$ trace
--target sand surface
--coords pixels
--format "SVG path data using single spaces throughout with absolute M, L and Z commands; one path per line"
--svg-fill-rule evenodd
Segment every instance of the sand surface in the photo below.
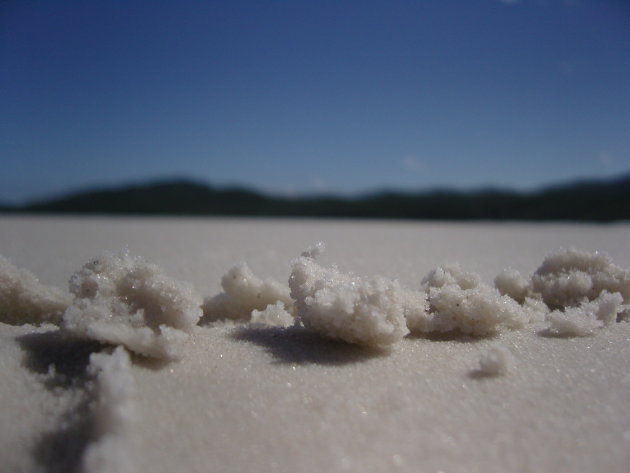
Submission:
M 284 330 L 229 322 L 196 327 L 181 361 L 166 363 L 131 357 L 133 419 L 125 425 L 115 455 L 126 455 L 129 472 L 397 472 L 627 472 L 630 458 L 630 323 L 616 323 L 588 337 L 556 338 L 541 335 L 542 326 L 532 325 L 517 331 L 505 331 L 493 338 L 405 338 L 386 353 L 330 341 L 297 329 Z M 464 269 L 477 272 L 489 283 L 506 266 L 531 275 L 548 253 L 564 247 L 606 251 L 619 266 L 630 267 L 630 225 L 491 224 L 229 219 L 127 219 L 0 216 L 0 254 L 37 275 L 42 283 L 66 288 L 69 275 L 101 251 L 126 249 L 162 267 L 171 276 L 191 282 L 203 296 L 218 294 L 221 278 L 234 264 L 245 260 L 257 275 L 287 281 L 291 260 L 318 239 L 328 243 L 321 261 L 363 275 L 384 275 L 415 289 L 430 269 L 443 262 L 459 262 Z M 83 456 L 101 438 L 96 434 L 90 376 L 86 372 L 90 354 L 102 348 L 95 343 L 63 340 L 53 327 L 0 325 L 0 471 L 68 472 L 86 470 Z M 513 355 L 507 374 L 488 378 L 479 371 L 480 357 L 498 343 Z M 108 471 L 106 465 L 90 465 L 90 471 Z

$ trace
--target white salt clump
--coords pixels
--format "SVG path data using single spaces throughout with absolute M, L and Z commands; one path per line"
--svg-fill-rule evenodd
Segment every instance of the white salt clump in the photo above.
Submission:
M 618 313 L 629 306 L 623 304 L 623 298 L 620 293 L 610 293 L 603 290 L 599 297 L 590 303 L 581 305 L 582 308 L 591 307 L 594 309 L 594 313 L 597 319 L 603 322 L 604 326 L 608 326 L 616 322 Z
M 71 296 L 55 287 L 43 285 L 38 280 L 30 271 L 16 267 L 0 254 L 0 322 L 13 325 L 32 324 L 38 324 L 46 322 L 53 323 L 58 323 L 62 314 L 71 302 Z
M 412 333 L 427 333 L 433 331 L 432 323 L 433 317 L 428 311 L 429 307 L 427 293 L 426 291 L 416 291 L 405 289 L 401 289 L 398 293 L 398 298 L 402 305 L 408 329 Z
M 509 350 L 504 345 L 495 345 L 482 354 L 479 360 L 479 369 L 478 373 L 483 376 L 494 377 L 504 375 L 508 373 L 514 361 L 513 356 Z
M 324 242 L 320 241 L 318 241 L 314 245 L 309 247 L 301 253 L 301 256 L 315 259 L 324 252 L 326 247 Z
M 554 311 L 550 313 L 548 319 L 550 323 L 547 333 L 561 337 L 580 337 L 592 335 L 596 329 L 603 327 L 603 322 L 599 320 L 591 313 L 585 313 L 582 307 L 570 307 L 563 311 Z
M 609 256 L 598 252 L 591 253 L 571 248 L 567 250 L 561 250 L 548 256 L 532 277 L 531 290 L 533 295 L 541 298 L 553 310 L 547 317 L 550 324 L 548 332 L 560 336 L 586 336 L 592 334 L 597 328 L 627 319 L 630 312 L 630 270 L 624 269 L 614 264 Z
M 529 319 L 528 315 L 518 303 L 508 296 L 502 295 L 495 289 L 483 283 L 479 275 L 463 271 L 458 265 L 443 265 L 433 269 L 423 281 L 423 285 L 428 293 L 428 319 L 424 325 L 415 325 L 413 328 L 420 332 L 428 333 L 433 332 L 448 332 L 455 331 L 476 336 L 482 336 L 491 334 L 497 331 L 500 325 L 510 328 L 521 328 Z
M 294 310 L 293 302 L 290 296 L 288 287 L 272 279 L 262 280 L 253 273 L 246 263 L 241 263 L 231 268 L 223 277 L 221 283 L 224 292 L 205 300 L 203 306 L 204 320 L 209 321 L 228 319 L 243 321 L 250 321 L 253 311 L 263 311 L 270 305 L 281 302 L 285 311 L 291 314 Z
M 63 325 L 65 329 L 103 342 L 123 345 L 132 351 L 150 357 L 172 359 L 179 358 L 191 331 L 201 316 L 201 298 L 190 284 L 167 277 L 160 268 L 126 253 L 106 255 L 90 262 L 72 276 L 70 282 L 70 291 L 76 298 L 63 315 Z
M 503 270 L 500 274 L 496 276 L 494 282 L 495 286 L 502 295 L 507 295 L 522 304 L 530 293 L 532 284 L 515 269 L 508 268 Z
M 434 287 L 438 288 L 450 285 L 455 285 L 463 289 L 471 289 L 480 287 L 483 284 L 480 276 L 475 273 L 463 271 L 458 264 L 447 263 L 439 266 L 429 272 L 429 273 L 423 280 L 423 285 L 426 287 Z
M 132 471 L 132 464 L 128 450 L 129 446 L 128 435 L 129 424 L 135 420 L 134 396 L 135 392 L 135 382 L 132 374 L 128 353 L 121 347 L 117 347 L 112 354 L 100 353 L 91 355 L 88 370 L 91 375 L 95 377 L 95 390 L 96 401 L 93 415 L 96 440 L 87 447 L 83 459 L 83 472 L 88 473 L 104 473 L 127 472 Z
M 604 291 L 595 300 L 588 302 L 584 302 L 578 306 L 568 307 L 563 311 L 557 310 L 550 313 L 548 317 L 550 324 L 549 333 L 559 336 L 587 336 L 592 334 L 594 330 L 615 323 L 617 319 L 617 314 L 624 309 L 622 294 Z
M 624 269 L 614 264 L 609 256 L 598 252 L 591 253 L 571 248 L 559 251 L 548 256 L 532 277 L 532 287 L 534 292 L 540 293 L 545 303 L 552 309 L 580 305 L 584 299 L 592 301 L 604 291 L 620 293 L 625 304 L 630 303 L 630 270 Z
M 519 271 L 511 268 L 507 268 L 497 275 L 494 280 L 495 287 L 501 295 L 508 296 L 518 302 L 523 308 L 529 322 L 539 322 L 544 320 L 549 312 L 549 308 L 541 298 L 540 294 L 533 294 L 531 280 L 526 279 Z
M 455 331 L 476 336 L 483 336 L 495 333 L 501 325 L 513 329 L 524 327 L 527 316 L 517 302 L 507 296 L 503 296 L 488 287 L 483 287 L 471 289 L 463 289 L 455 285 L 449 285 L 442 288 L 430 288 L 429 293 L 430 312 L 434 314 L 430 326 L 430 332 L 446 332 Z
M 285 310 L 284 302 L 278 301 L 274 304 L 269 304 L 262 312 L 255 309 L 251 312 L 251 323 L 264 325 L 268 326 L 287 327 L 294 325 L 295 321 L 294 317 L 292 314 Z
M 541 322 L 545 320 L 550 312 L 550 310 L 546 304 L 538 297 L 526 297 L 523 302 L 522 306 L 530 322 Z
M 293 262 L 289 284 L 292 296 L 295 300 L 299 317 L 304 326 L 327 337 L 368 346 L 385 346 L 400 340 L 409 332 L 406 325 L 402 293 L 404 292 L 397 281 L 379 277 L 369 279 L 342 273 L 335 268 L 325 268 L 316 263 L 314 256 L 321 252 L 322 244 L 309 250 Z

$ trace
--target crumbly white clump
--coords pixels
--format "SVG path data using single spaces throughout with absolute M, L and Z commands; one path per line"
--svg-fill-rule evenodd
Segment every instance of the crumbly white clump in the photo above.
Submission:
M 325 251 L 326 247 L 325 242 L 319 241 L 313 245 L 304 250 L 301 254 L 302 257 L 306 257 L 310 258 L 315 259 Z
M 430 288 L 429 294 L 430 311 L 434 314 L 430 326 L 432 332 L 446 332 L 455 331 L 476 336 L 485 336 L 497 332 L 500 326 L 514 329 L 523 327 L 527 317 L 524 311 L 517 302 L 507 296 L 502 296 L 488 287 L 483 287 L 471 289 L 462 289 L 455 285 L 449 285 L 442 288 Z
M 229 270 L 223 277 L 221 283 L 224 292 L 206 299 L 203 305 L 204 321 L 211 321 L 225 319 L 229 319 L 241 321 L 250 321 L 253 310 L 264 311 L 268 306 L 281 302 L 285 312 L 294 313 L 293 302 L 290 296 L 288 287 L 272 279 L 262 280 L 253 273 L 246 263 L 240 263 Z
M 429 309 L 428 296 L 425 290 L 416 291 L 407 289 L 401 289 L 397 295 L 402 305 L 408 329 L 411 333 L 418 334 L 425 334 L 433 331 L 432 323 L 433 321 L 433 315 L 428 312 Z
M 514 360 L 513 356 L 509 349 L 502 345 L 494 345 L 481 355 L 479 362 L 479 374 L 484 376 L 493 377 L 507 374 L 513 364 Z
M 483 283 L 479 275 L 463 271 L 457 264 L 439 266 L 430 272 L 422 282 L 428 294 L 429 312 L 429 318 L 424 326 L 414 326 L 421 332 L 427 333 L 434 332 L 448 332 L 455 331 L 476 336 L 482 336 L 491 334 L 497 331 L 500 325 L 510 328 L 520 328 L 530 319 L 525 310 L 514 300 L 506 295 L 502 295 L 495 289 Z
M 625 304 L 630 303 L 630 270 L 624 269 L 614 264 L 608 255 L 598 252 L 591 253 L 572 248 L 561 250 L 548 256 L 532 277 L 532 288 L 535 293 L 540 293 L 544 301 L 550 308 L 555 309 L 580 305 L 586 299 L 590 301 L 594 300 L 604 291 L 621 294 Z
M 94 406 L 94 433 L 96 440 L 87 447 L 83 457 L 83 472 L 88 473 L 102 473 L 130 471 L 132 466 L 128 451 L 129 445 L 127 437 L 129 424 L 135 420 L 136 413 L 134 405 L 135 383 L 131 370 L 130 358 L 124 348 L 118 346 L 112 354 L 100 353 L 94 353 L 90 357 L 89 373 L 95 377 L 95 392 L 96 402 Z
M 7 259 L 0 255 L 0 322 L 13 325 L 51 323 L 58 323 L 61 316 L 72 300 L 70 295 L 55 287 L 43 285 L 30 271 L 16 267 Z
M 547 317 L 550 324 L 547 332 L 560 336 L 588 336 L 596 329 L 614 322 L 627 319 L 630 314 L 630 270 L 624 269 L 614 264 L 608 255 L 598 252 L 591 253 L 570 248 L 558 251 L 547 256 L 541 265 L 533 275 L 531 281 L 531 294 L 542 299 L 551 310 Z
M 285 309 L 285 305 L 282 301 L 278 301 L 274 304 L 269 304 L 264 310 L 260 311 L 254 309 L 251 313 L 251 323 L 264 325 L 268 326 L 287 327 L 294 325 L 295 321 L 294 316 Z
M 439 266 L 430 271 L 426 277 L 422 281 L 423 286 L 427 287 L 440 288 L 445 286 L 454 285 L 462 289 L 473 289 L 481 287 L 483 284 L 481 278 L 478 274 L 462 270 L 459 264 L 455 263 L 447 263 Z
M 295 300 L 299 317 L 304 326 L 327 337 L 368 346 L 386 346 L 400 340 L 409 332 L 406 325 L 402 295 L 404 291 L 397 281 L 379 277 L 369 279 L 343 273 L 334 268 L 327 268 L 320 266 L 313 257 L 322 249 L 321 245 L 305 252 L 293 262 L 289 284 L 292 296 Z
M 495 287 L 501 295 L 508 296 L 518 302 L 523 307 L 526 318 L 529 322 L 537 322 L 544 321 L 550 311 L 549 308 L 542 299 L 540 294 L 533 293 L 531 279 L 527 279 L 517 270 L 510 268 L 506 268 L 494 278 L 494 283 Z
M 531 283 L 516 270 L 511 268 L 506 268 L 494 278 L 494 282 L 495 286 L 502 295 L 508 295 L 519 303 L 523 304 L 531 292 Z
M 109 254 L 93 260 L 71 276 L 70 291 L 76 297 L 63 316 L 63 327 L 78 334 L 104 342 L 123 345 L 132 351 L 150 357 L 170 359 L 179 358 L 191 331 L 201 317 L 201 298 L 190 284 L 166 276 L 158 266 L 125 253 Z
M 548 317 L 550 324 L 549 333 L 559 336 L 584 336 L 591 335 L 595 329 L 610 325 L 617 322 L 617 314 L 624 309 L 622 294 L 603 291 L 595 300 L 583 303 L 577 306 L 567 308 L 563 311 L 557 310 L 550 313 Z
M 549 314 L 550 310 L 546 304 L 538 297 L 533 296 L 531 297 L 526 297 L 522 304 L 522 306 L 530 322 L 541 322 L 545 321 Z

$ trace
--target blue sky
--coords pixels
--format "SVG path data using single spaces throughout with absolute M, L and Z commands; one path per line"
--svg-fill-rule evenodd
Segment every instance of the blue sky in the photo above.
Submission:
M 218 185 L 238 184 L 285 195 L 318 192 L 353 193 L 384 188 L 412 190 L 446 185 L 466 189 L 489 185 L 521 189 L 577 178 L 610 176 L 630 171 L 630 3 L 616 0 L 264 1 L 115 1 L 0 0 L 0 201 L 16 202 L 96 185 L 112 185 L 175 176 L 192 178 Z

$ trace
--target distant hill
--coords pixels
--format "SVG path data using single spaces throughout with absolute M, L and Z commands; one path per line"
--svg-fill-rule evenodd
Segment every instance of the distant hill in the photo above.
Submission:
M 82 192 L 20 206 L 0 206 L 0 211 L 26 213 L 138 215 L 206 215 L 229 216 L 290 216 L 401 219 L 460 220 L 487 220 L 584 221 L 604 222 L 630 220 L 630 174 L 616 179 L 583 181 L 548 187 L 541 190 L 527 193 L 490 189 L 467 192 L 448 190 L 439 190 L 415 193 L 383 192 L 352 198 L 333 196 L 286 198 L 268 195 L 241 188 L 218 189 L 204 184 L 186 180 L 165 181 L 114 189 L 105 189 Z

